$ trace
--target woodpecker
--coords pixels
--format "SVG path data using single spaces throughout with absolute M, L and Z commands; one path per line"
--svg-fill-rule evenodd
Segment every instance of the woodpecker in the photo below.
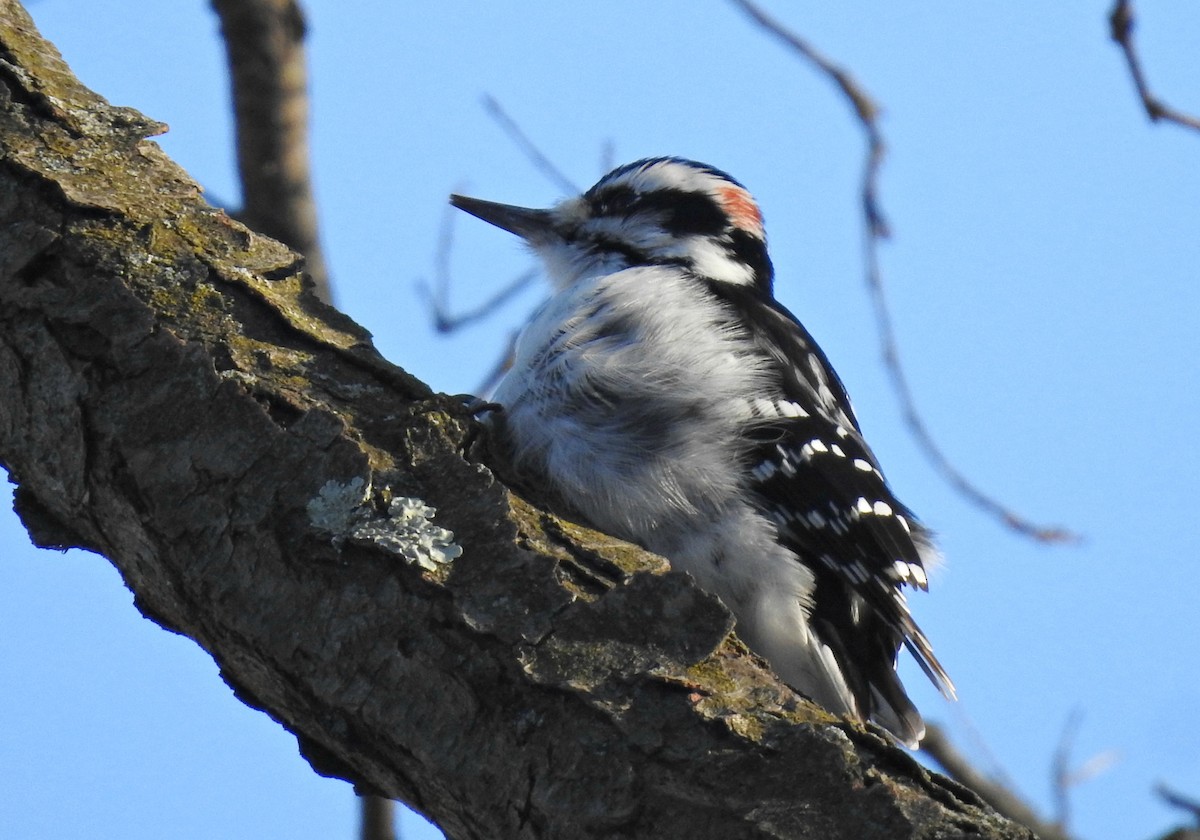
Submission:
M 953 698 L 953 685 L 909 611 L 903 588 L 927 589 L 927 570 L 937 557 L 930 533 L 893 494 L 864 438 L 841 380 L 807 330 L 773 295 L 773 272 L 759 206 L 741 183 L 716 168 L 679 157 L 643 159 L 611 171 L 586 192 L 547 209 L 531 209 L 454 195 L 451 204 L 524 240 L 541 259 L 554 290 L 517 339 L 512 367 L 497 386 L 485 421 L 519 483 L 538 486 L 559 507 L 603 531 L 662 555 L 723 601 L 736 618 L 736 632 L 788 684 L 832 712 L 874 721 L 911 748 L 919 743 L 925 727 L 894 670 L 900 647 L 904 645 L 943 694 Z

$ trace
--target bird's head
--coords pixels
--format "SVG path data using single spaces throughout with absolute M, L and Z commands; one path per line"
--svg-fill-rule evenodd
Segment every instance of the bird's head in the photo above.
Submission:
M 673 265 L 710 280 L 755 288 L 770 295 L 773 271 L 767 252 L 761 212 L 753 198 L 740 183 L 716 168 L 684 159 L 669 157 L 641 160 L 615 169 L 582 195 L 564 200 L 548 209 L 528 209 L 453 194 L 450 203 L 472 215 L 522 237 L 543 258 L 552 281 L 560 289 L 585 278 L 638 266 Z

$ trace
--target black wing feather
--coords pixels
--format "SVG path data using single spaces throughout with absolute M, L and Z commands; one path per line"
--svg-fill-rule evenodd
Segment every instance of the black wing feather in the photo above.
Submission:
M 752 430 L 747 460 L 762 507 L 775 521 L 785 542 L 812 567 L 816 580 L 812 615 L 814 626 L 842 664 L 851 690 L 867 716 L 879 705 L 872 688 L 899 712 L 911 708 L 893 669 L 900 644 L 907 646 L 931 680 L 948 696 L 953 696 L 953 686 L 909 612 L 901 588 L 905 584 L 926 588 L 921 548 L 931 548 L 930 534 L 888 488 L 877 459 L 865 441 L 842 382 L 812 336 L 784 306 L 754 289 L 713 284 L 713 293 L 730 305 L 750 328 L 755 347 L 769 359 L 779 381 L 778 398 L 800 409 L 764 417 Z

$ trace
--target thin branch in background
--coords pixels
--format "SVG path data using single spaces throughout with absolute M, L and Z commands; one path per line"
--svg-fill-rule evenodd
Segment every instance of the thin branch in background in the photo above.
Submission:
M 531 284 L 538 276 L 537 269 L 530 269 L 520 275 L 486 301 L 473 308 L 460 313 L 452 314 L 440 305 L 427 287 L 423 285 L 419 287 L 429 302 L 435 321 L 435 328 L 442 333 L 450 333 L 489 316 L 498 308 L 502 306 Z
M 1137 24 L 1131 0 L 1117 0 L 1109 14 L 1110 34 L 1112 40 L 1118 44 L 1123 53 L 1140 100 L 1149 119 L 1154 122 L 1165 120 L 1187 128 L 1200 131 L 1200 119 L 1175 109 L 1160 100 L 1150 89 L 1134 41 L 1134 31 Z
M 385 797 L 370 795 L 363 795 L 360 799 L 361 804 L 360 813 L 360 840 L 397 840 L 397 833 L 395 829 L 395 802 Z
M 610 138 L 605 140 L 602 144 L 599 157 L 600 163 L 600 171 L 602 174 L 607 173 L 616 168 L 615 152 L 615 142 Z
M 898 398 L 904 420 L 914 438 L 943 478 L 968 500 L 1018 533 L 1044 543 L 1072 542 L 1079 539 L 1073 533 L 1060 527 L 1038 525 L 1020 515 L 980 489 L 955 467 L 935 441 L 917 407 L 900 360 L 899 347 L 879 265 L 878 250 L 879 242 L 890 235 L 890 229 L 878 199 L 878 178 L 886 153 L 886 145 L 879 124 L 880 108 L 850 74 L 767 14 L 750 0 L 730 0 L 758 25 L 783 42 L 833 81 L 851 105 L 866 136 L 867 148 L 861 187 L 861 199 L 866 225 L 864 244 L 867 283 L 877 324 L 885 366 Z
M 902 416 L 912 435 L 933 465 L 956 491 L 977 507 L 996 518 L 1013 531 L 1043 543 L 1077 542 L 1080 538 L 1062 527 L 1038 525 L 1020 515 L 980 489 L 955 466 L 936 441 L 916 407 L 916 403 L 899 357 L 899 350 L 878 261 L 878 249 L 868 233 L 864 250 L 867 264 L 866 276 L 881 342 L 885 364 L 899 399 Z
M 1075 709 L 1071 712 L 1066 722 L 1052 761 L 1052 791 L 1055 804 L 1055 817 L 1057 824 L 1065 830 L 1069 824 L 1071 761 L 1071 753 L 1082 716 L 1079 710 Z
M 817 50 L 809 43 L 774 19 L 750 0 L 730 0 L 762 28 L 785 43 L 833 81 L 850 103 L 866 134 L 868 148 L 862 183 L 862 204 L 871 238 L 886 238 L 891 232 L 878 200 L 878 178 L 886 153 L 886 146 L 878 122 L 880 108 L 851 75 Z
M 1114 750 L 1108 750 L 1098 753 L 1079 765 L 1073 767 L 1071 754 L 1074 748 L 1075 739 L 1082 719 L 1082 713 L 1076 710 L 1069 715 L 1052 762 L 1052 786 L 1055 805 L 1057 823 L 1065 831 L 1069 823 L 1069 805 L 1071 789 L 1080 785 L 1103 773 L 1119 759 L 1119 754 Z
M 1169 805 L 1187 812 L 1200 828 L 1200 800 L 1186 796 L 1171 789 L 1162 782 L 1155 786 L 1155 793 Z
M 537 275 L 537 269 L 531 269 L 521 274 L 486 301 L 471 309 L 461 313 L 452 313 L 449 302 L 450 278 L 450 257 L 453 251 L 454 233 L 454 222 L 458 211 L 447 204 L 444 214 L 434 258 L 435 267 L 433 288 L 423 282 L 418 282 L 418 290 L 429 306 L 437 331 L 441 333 L 451 333 L 490 315 L 533 282 Z
M 488 114 L 525 154 L 542 174 L 557 185 L 567 195 L 577 195 L 582 191 L 545 156 L 507 113 L 495 98 L 490 95 L 485 95 L 482 101 Z
M 490 394 L 499 383 L 503 376 L 511 367 L 513 363 L 516 344 L 520 333 L 519 329 L 511 331 L 505 344 L 505 351 L 497 360 L 493 367 L 485 376 L 477 388 L 477 394 Z
M 956 720 L 955 729 L 960 740 L 974 757 L 975 765 L 981 768 L 978 772 L 983 773 L 995 783 L 1010 790 L 1017 790 L 1019 786 L 1009 773 L 980 730 L 977 724 L 967 713 L 962 703 L 948 704 L 948 712 L 952 714 Z M 941 736 L 944 742 L 948 738 L 945 728 L 941 728 Z
M 312 188 L 308 132 L 309 110 L 305 51 L 306 21 L 298 0 L 212 0 L 212 5 L 219 18 L 230 71 L 237 140 L 237 154 L 244 204 L 238 216 L 250 227 L 279 240 L 305 256 L 307 273 L 315 282 L 317 295 L 328 302 L 332 297 L 329 275 L 319 241 L 316 206 Z
M 463 313 L 451 314 L 449 292 L 451 284 L 450 257 L 453 251 L 453 229 L 457 211 L 448 206 L 441 228 L 435 258 L 435 276 L 433 289 L 421 282 L 417 287 L 431 309 L 437 331 L 448 334 L 489 316 L 532 283 L 540 272 L 535 267 L 519 275 L 488 300 Z M 494 97 L 485 94 L 483 102 L 488 113 L 541 173 L 565 192 L 573 194 L 581 191 L 550 160 L 507 113 Z M 505 351 L 477 389 L 477 393 L 486 394 L 492 390 L 511 365 L 517 333 L 513 332 L 507 343 Z M 603 171 L 611 170 L 612 144 L 609 140 L 602 151 Z
M 949 741 L 942 729 L 935 724 L 929 724 L 921 746 L 922 751 L 928 754 L 948 776 L 972 790 L 1000 814 L 1029 828 L 1042 840 L 1073 840 L 1073 838 L 1058 826 L 1043 820 L 1017 795 L 1004 785 L 980 773 Z

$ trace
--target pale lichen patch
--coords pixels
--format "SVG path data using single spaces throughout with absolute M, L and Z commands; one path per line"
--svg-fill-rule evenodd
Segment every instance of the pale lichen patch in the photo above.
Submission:
M 363 478 L 357 477 L 348 482 L 328 481 L 307 505 L 308 518 L 314 527 L 332 534 L 334 544 L 339 545 L 348 539 L 371 543 L 428 571 L 435 571 L 462 555 L 463 548 L 455 542 L 454 532 L 431 523 L 437 511 L 419 498 L 403 496 L 392 497 L 385 515 L 378 513 L 371 502 L 372 488 Z
M 368 502 L 371 490 L 369 485 L 362 477 L 355 477 L 350 482 L 328 481 L 323 485 L 316 496 L 308 502 L 306 509 L 311 523 L 314 527 L 334 535 L 335 543 L 339 543 L 349 536 L 352 527 L 372 516 Z
M 369 541 L 386 550 L 404 557 L 407 562 L 418 565 L 428 571 L 434 571 L 461 556 L 463 549 L 455 541 L 454 532 L 431 523 L 437 511 L 420 499 L 412 497 L 394 497 L 389 504 L 387 517 L 378 516 L 355 526 L 350 533 L 354 539 Z

